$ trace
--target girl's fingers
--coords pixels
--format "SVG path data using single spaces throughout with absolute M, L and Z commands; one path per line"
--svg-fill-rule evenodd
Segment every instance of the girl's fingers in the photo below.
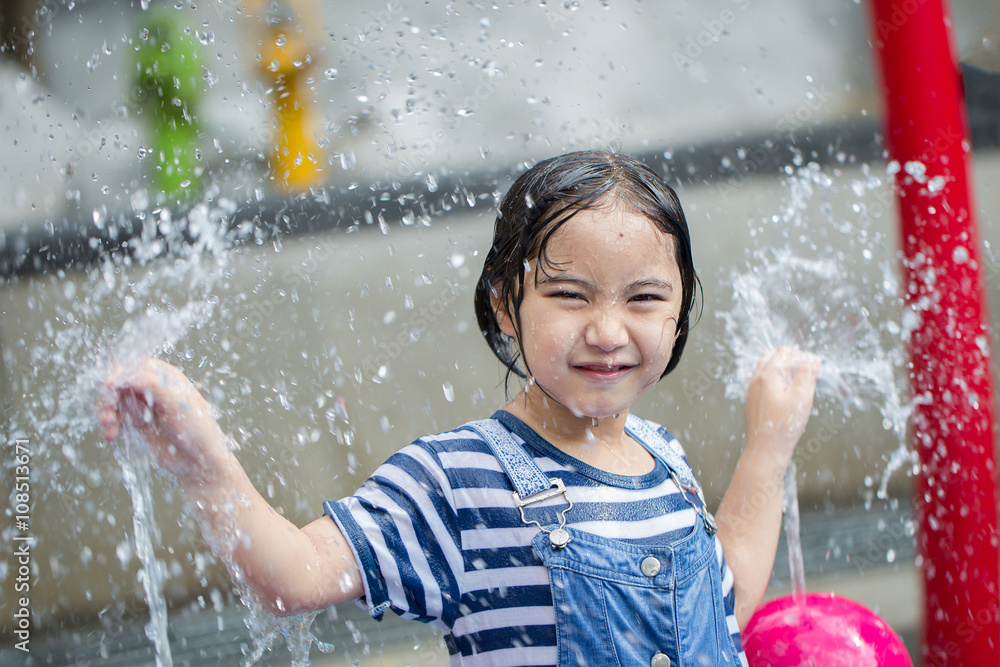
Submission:
M 773 348 L 766 350 L 762 353 L 754 372 L 754 374 L 758 374 L 764 370 L 775 358 L 779 353 L 782 348 Z
M 95 410 L 97 414 L 99 426 L 101 430 L 102 437 L 107 440 L 112 440 L 116 438 L 120 428 L 114 392 L 110 385 L 110 377 L 107 383 L 98 388 L 95 404 Z
M 113 362 L 103 385 L 98 389 L 95 404 L 98 420 L 102 435 L 106 440 L 114 440 L 120 433 L 123 425 L 126 421 L 134 425 L 142 425 L 146 420 L 145 412 L 147 405 L 145 392 L 141 387 L 143 382 L 141 369 L 134 369 L 128 375 L 121 364 Z
M 785 346 L 769 350 L 761 355 L 761 359 L 747 388 L 746 399 L 755 398 L 759 399 L 789 401 L 797 405 L 807 399 L 811 403 L 821 362 L 819 357 L 813 353 L 801 351 L 797 346 Z

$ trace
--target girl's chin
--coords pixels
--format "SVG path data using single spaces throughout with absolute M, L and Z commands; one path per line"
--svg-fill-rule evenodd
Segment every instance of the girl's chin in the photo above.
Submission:
M 615 407 L 603 406 L 591 406 L 578 409 L 568 408 L 571 413 L 577 418 L 591 420 L 601 420 L 615 417 L 628 412 L 630 406 Z
M 535 404 L 536 408 L 546 412 L 553 409 L 562 410 L 580 420 L 601 420 L 628 413 L 634 401 L 627 403 L 621 400 L 607 400 L 587 401 L 569 400 L 564 396 L 560 396 L 558 392 L 532 395 L 529 388 L 528 393 L 529 401 L 533 398 L 537 400 L 531 402 Z

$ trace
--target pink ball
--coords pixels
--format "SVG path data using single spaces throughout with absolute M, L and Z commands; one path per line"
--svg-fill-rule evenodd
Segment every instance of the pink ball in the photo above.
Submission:
M 798 600 L 791 596 L 775 599 L 758 608 L 743 634 L 743 646 L 751 667 L 912 667 L 912 663 L 901 639 L 881 618 L 862 605 L 849 599 L 829 594 L 810 593 Z

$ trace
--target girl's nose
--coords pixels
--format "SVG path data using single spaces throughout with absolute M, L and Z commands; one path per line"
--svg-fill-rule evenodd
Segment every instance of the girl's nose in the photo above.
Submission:
M 607 352 L 620 348 L 626 345 L 628 341 L 628 334 L 622 319 L 614 313 L 603 309 L 595 314 L 585 333 L 585 342 L 589 345 Z

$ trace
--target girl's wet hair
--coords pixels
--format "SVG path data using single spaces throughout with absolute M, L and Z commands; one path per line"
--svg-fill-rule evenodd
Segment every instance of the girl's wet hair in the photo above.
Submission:
M 694 269 L 688 227 L 677 194 L 647 166 L 634 157 L 603 151 L 582 151 L 551 158 L 538 163 L 519 177 L 502 200 L 495 225 L 494 237 L 475 294 L 475 308 L 479 326 L 492 350 L 510 372 L 525 378 L 527 369 L 520 366 L 520 314 L 526 265 L 531 259 L 539 259 L 539 265 L 547 265 L 546 248 L 554 233 L 578 211 L 613 205 L 624 205 L 647 218 L 663 233 L 671 237 L 682 284 L 682 300 L 676 338 L 671 357 L 661 378 L 677 366 L 686 341 L 700 285 Z M 502 332 L 490 298 L 493 289 L 500 304 L 511 304 L 516 340 Z

